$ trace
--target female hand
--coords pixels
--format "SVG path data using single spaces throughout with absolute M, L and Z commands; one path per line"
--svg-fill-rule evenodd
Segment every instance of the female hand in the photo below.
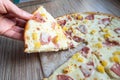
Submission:
M 30 14 L 19 8 L 15 5 L 9 0 L 0 0 L 0 35 L 6 36 L 12 38 L 20 40 L 23 40 L 23 35 L 24 27 L 27 19 L 28 21 L 32 16 L 32 14 Z

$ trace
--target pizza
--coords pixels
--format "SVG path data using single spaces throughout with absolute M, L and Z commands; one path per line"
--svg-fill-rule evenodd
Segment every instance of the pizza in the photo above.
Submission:
M 42 52 L 46 52 L 55 51 L 67 49 L 71 46 L 72 47 L 74 43 L 74 46 L 76 46 L 79 44 L 75 42 L 76 41 L 71 40 L 68 38 L 67 38 L 65 33 L 57 22 L 46 10 L 46 9 L 41 6 L 33 13 L 34 17 L 27 22 L 25 29 L 24 37 L 25 43 L 25 52 L 27 53 Z
M 53 73 L 49 78 L 43 79 L 46 80 L 120 80 L 120 18 L 112 15 L 96 12 L 88 12 L 84 13 L 80 13 L 70 14 L 56 18 L 56 19 L 58 23 L 61 27 L 65 33 L 67 38 L 74 41 L 74 42 L 78 43 L 78 44 L 82 42 L 82 43 L 86 44 L 86 47 L 84 47 L 76 53 L 66 62 L 62 65 L 55 71 Z M 74 45 L 73 42 L 72 44 Z
M 87 47 L 83 47 L 83 49 L 74 54 L 66 63 L 61 66 L 48 78 L 44 79 L 45 80 L 110 80 L 110 78 L 106 72 L 105 72 L 104 68 L 97 58 L 93 53 L 92 55 L 92 50 L 90 50 L 90 47 L 86 46 Z M 88 54 L 90 55 L 86 57 L 85 55 L 80 55 L 83 54 L 83 53 L 87 55 Z M 88 52 L 88 53 L 85 52 L 89 51 Z

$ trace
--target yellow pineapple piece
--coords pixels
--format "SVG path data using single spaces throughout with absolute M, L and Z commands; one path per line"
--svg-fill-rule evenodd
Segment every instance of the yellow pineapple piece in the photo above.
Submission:
M 37 40 L 37 33 L 32 33 L 32 36 L 33 40 Z
M 72 59 L 77 60 L 79 58 L 79 54 L 81 53 L 75 53 L 72 57 Z
M 120 57 L 117 55 L 113 55 L 115 56 L 111 57 L 111 61 L 113 61 L 117 63 L 120 63 Z
M 104 38 L 108 38 L 112 36 L 111 35 L 110 33 L 106 33 L 105 35 L 104 33 Z
M 108 62 L 107 64 L 107 61 L 103 60 L 99 62 L 101 62 L 101 63 L 104 67 L 107 66 Z
M 77 16 L 78 20 L 80 20 L 84 18 L 80 15 Z
M 106 28 L 102 29 L 102 31 L 108 33 L 110 31 Z
M 114 54 L 112 55 L 120 55 L 120 51 L 116 51 L 112 53 Z
M 82 22 L 86 24 L 87 22 L 88 24 L 88 20 L 86 19 Z
M 64 31 L 67 31 L 68 29 L 65 25 L 63 28 Z
M 81 57 L 80 56 L 77 60 L 79 61 L 77 62 L 83 62 L 85 60 Z
M 41 16 L 46 16 L 46 14 L 42 13 Z
M 90 33 L 93 35 L 94 33 L 95 35 L 96 30 L 92 30 Z
M 34 47 L 36 48 L 40 48 L 41 44 L 40 42 L 34 42 Z
M 52 42 L 56 44 L 59 40 L 59 37 L 57 36 L 55 36 L 52 41 L 54 41 Z
M 94 45 L 94 46 L 98 48 L 102 48 L 103 46 L 101 45 L 103 44 L 99 42 Z
M 98 65 L 97 68 L 98 71 L 102 73 L 106 72 L 105 71 L 103 66 L 102 65 Z

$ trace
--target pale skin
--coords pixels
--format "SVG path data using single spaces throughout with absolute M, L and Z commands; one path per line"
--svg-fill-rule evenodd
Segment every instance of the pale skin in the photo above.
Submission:
M 15 39 L 19 40 L 23 40 L 23 36 L 24 28 L 26 21 L 30 19 L 30 17 L 31 19 L 33 15 L 19 8 L 9 0 L 0 0 L 0 35 Z

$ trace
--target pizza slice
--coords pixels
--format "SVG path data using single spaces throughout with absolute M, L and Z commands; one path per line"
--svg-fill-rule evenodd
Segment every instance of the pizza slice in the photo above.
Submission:
M 110 78 L 105 71 L 103 66 L 99 63 L 99 61 L 95 55 L 90 52 L 92 52 L 90 49 L 89 53 L 86 53 L 86 55 L 89 54 L 89 55 L 86 59 L 86 56 L 82 55 L 84 54 L 80 52 L 83 52 L 83 50 L 81 51 L 80 49 L 80 51 L 76 53 L 65 63 L 61 66 L 55 71 L 54 72 L 49 78 L 45 78 L 44 80 L 110 80 Z M 87 47 L 83 48 L 84 49 L 84 52 L 88 50 L 88 49 L 85 48 Z M 89 48 L 88 45 L 87 48 Z
M 46 11 L 46 9 L 41 6 L 42 7 L 40 7 L 33 13 L 34 17 L 27 22 L 25 29 L 24 37 L 25 41 L 25 51 L 26 53 L 41 52 L 56 51 L 61 50 L 68 49 L 71 44 L 72 41 L 69 38 L 68 40 L 64 32 L 61 27 L 57 24 L 56 20 Z M 74 45 L 77 45 L 77 43 L 74 43 Z

